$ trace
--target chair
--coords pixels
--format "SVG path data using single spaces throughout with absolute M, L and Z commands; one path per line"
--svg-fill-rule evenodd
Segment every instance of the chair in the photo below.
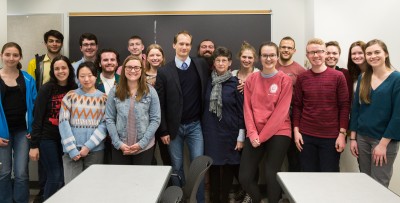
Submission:
M 212 164 L 213 162 L 212 158 L 211 158 L 207 156 L 199 156 L 194 159 L 190 165 L 188 174 L 187 175 L 187 180 L 185 185 L 183 188 L 184 199 L 186 202 L 195 203 L 197 202 L 196 197 L 197 192 L 200 184 L 201 182 L 204 178 L 205 174 Z
M 177 186 L 170 186 L 163 192 L 160 198 L 160 199 L 159 203 L 178 203 L 182 200 L 183 194 L 183 192 L 181 188 Z

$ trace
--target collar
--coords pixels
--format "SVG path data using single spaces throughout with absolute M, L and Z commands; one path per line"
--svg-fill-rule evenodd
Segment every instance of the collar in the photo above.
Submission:
M 190 57 L 186 57 L 188 58 L 184 61 L 182 61 L 175 56 L 175 63 L 177 68 L 180 69 L 181 69 L 182 64 L 185 62 L 188 66 L 189 67 L 191 62 L 191 58 Z

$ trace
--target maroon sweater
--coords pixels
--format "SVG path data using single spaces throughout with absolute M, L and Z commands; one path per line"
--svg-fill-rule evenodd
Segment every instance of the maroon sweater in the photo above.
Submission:
M 293 121 L 294 127 L 299 127 L 299 132 L 308 135 L 323 138 L 335 138 L 338 136 L 340 128 L 348 129 L 349 111 L 350 106 L 348 89 L 344 75 L 340 72 L 331 68 L 327 68 L 323 73 L 315 73 L 309 70 L 299 76 L 295 88 L 293 111 Z

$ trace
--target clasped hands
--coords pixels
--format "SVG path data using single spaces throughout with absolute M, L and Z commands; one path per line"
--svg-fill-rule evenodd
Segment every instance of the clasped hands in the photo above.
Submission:
M 120 148 L 120 149 L 123 153 L 123 155 L 132 155 L 136 153 L 141 150 L 141 148 L 138 143 L 136 143 L 134 144 L 130 146 L 129 146 L 126 144 L 122 144 Z

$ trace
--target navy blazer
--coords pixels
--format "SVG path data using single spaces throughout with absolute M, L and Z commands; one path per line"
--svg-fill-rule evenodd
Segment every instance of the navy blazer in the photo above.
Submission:
M 175 138 L 179 128 L 181 121 L 182 114 L 183 108 L 183 97 L 180 84 L 177 68 L 174 60 L 162 67 L 158 69 L 155 88 L 156 88 L 160 101 L 161 111 L 161 123 L 159 128 L 157 132 L 157 136 L 161 136 L 170 135 L 171 139 Z M 201 104 L 203 109 L 204 97 L 205 91 L 209 75 L 208 72 L 209 66 L 203 58 L 191 57 L 191 63 L 193 63 L 197 71 L 201 84 L 201 100 L 202 98 Z M 202 109 L 199 111 L 202 112 Z

